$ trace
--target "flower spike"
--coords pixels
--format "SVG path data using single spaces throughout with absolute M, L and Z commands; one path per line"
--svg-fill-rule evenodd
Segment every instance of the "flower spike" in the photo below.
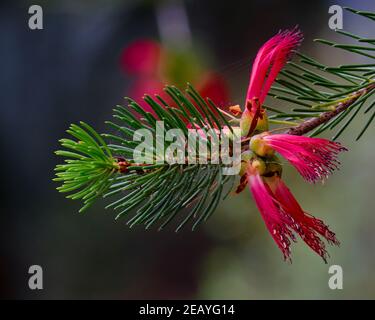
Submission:
M 258 52 L 258 53 L 253 64 L 246 100 L 252 100 L 258 97 L 260 105 L 262 105 L 271 86 L 278 74 L 290 58 L 293 50 L 301 43 L 303 36 L 299 30 L 293 29 L 280 32 L 265 43 Z
M 275 202 L 271 190 L 260 175 L 249 169 L 248 176 L 249 187 L 258 208 L 269 232 L 279 248 L 282 252 L 285 260 L 290 260 L 291 253 L 290 248 L 291 241 L 295 241 L 295 238 L 289 227 L 292 222 L 288 218 L 288 217 L 281 212 L 280 209 Z
M 339 241 L 336 238 L 335 234 L 320 220 L 304 212 L 288 188 L 277 174 L 270 177 L 261 176 L 250 164 L 247 174 L 250 190 L 252 194 L 268 230 L 279 248 L 282 252 L 285 260 L 291 261 L 291 253 L 290 246 L 292 241 L 297 242 L 294 233 L 299 235 L 304 242 L 326 262 L 328 255 L 325 245 L 320 236 L 326 239 L 329 244 L 339 245 Z
M 339 143 L 320 138 L 314 138 L 285 134 L 263 134 L 252 137 L 252 145 L 256 146 L 259 150 L 262 146 L 262 150 L 266 147 L 274 150 L 279 153 L 293 165 L 308 183 L 326 179 L 336 168 L 337 170 L 340 163 L 337 159 L 339 153 L 348 150 Z
M 280 32 L 265 43 L 258 52 L 253 64 L 248 88 L 246 98 L 245 110 L 242 117 L 242 136 L 248 136 L 256 129 L 259 119 L 262 119 L 266 116 L 261 107 L 272 84 L 285 64 L 291 56 L 292 52 L 302 41 L 302 33 L 296 29 Z

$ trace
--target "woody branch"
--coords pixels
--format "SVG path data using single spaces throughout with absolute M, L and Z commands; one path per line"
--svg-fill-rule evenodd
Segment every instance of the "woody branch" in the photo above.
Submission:
M 335 117 L 339 114 L 346 110 L 362 97 L 375 89 L 375 83 L 372 82 L 366 87 L 349 96 L 345 101 L 341 101 L 337 103 L 333 110 L 324 112 L 317 117 L 306 120 L 296 126 L 291 128 L 286 131 L 287 134 L 296 135 L 303 135 L 318 127 L 320 125 L 326 123 L 330 120 Z

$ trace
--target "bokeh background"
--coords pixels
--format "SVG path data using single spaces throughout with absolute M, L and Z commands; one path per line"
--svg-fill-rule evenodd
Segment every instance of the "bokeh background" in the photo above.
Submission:
M 114 213 L 99 203 L 85 214 L 77 214 L 80 204 L 66 199 L 55 190 L 57 184 L 52 182 L 54 166 L 61 161 L 53 153 L 69 124 L 84 120 L 100 131 L 105 131 L 104 121 L 110 119 L 112 106 L 123 103 L 122 96 L 142 94 L 145 88 L 151 92 L 159 90 L 160 83 L 182 84 L 190 81 L 222 105 L 242 103 L 245 95 L 251 63 L 259 46 L 280 29 L 299 25 L 306 35 L 301 50 L 331 65 L 367 61 L 312 43 L 313 38 L 343 39 L 328 28 L 328 7 L 333 4 L 346 5 L 359 9 L 375 11 L 374 0 L 348 1 L 284 1 L 270 0 L 238 1 L 148 1 L 95 0 L 39 1 L 2 1 L 0 5 L 0 212 L 0 296 L 4 298 L 45 299 L 288 299 L 296 298 L 311 299 L 375 298 L 375 277 L 374 152 L 373 139 L 375 130 L 373 125 L 358 143 L 353 140 L 365 118 L 358 117 L 341 139 L 351 151 L 341 156 L 343 168 L 323 185 L 308 185 L 287 165 L 284 178 L 305 209 L 326 221 L 337 234 L 342 244 L 340 248 L 329 248 L 331 255 L 327 266 L 301 242 L 293 246 L 293 264 L 287 264 L 268 233 L 247 190 L 240 195 L 229 197 L 206 224 L 193 233 L 188 228 L 176 235 L 172 225 L 162 232 L 146 231 L 141 227 L 129 230 L 123 220 L 114 222 Z M 375 38 L 374 25 L 362 18 L 344 13 L 344 29 Z M 44 10 L 44 29 L 33 31 L 28 28 L 28 9 L 31 4 L 40 4 Z M 44 272 L 44 289 L 31 291 L 28 287 L 28 267 L 35 264 L 41 265 Z M 332 291 L 328 286 L 328 267 L 334 264 L 342 266 L 344 273 L 344 289 Z

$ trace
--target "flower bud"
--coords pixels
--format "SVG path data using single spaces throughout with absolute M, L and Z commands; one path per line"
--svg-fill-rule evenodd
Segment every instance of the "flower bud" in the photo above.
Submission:
M 245 151 L 241 154 L 241 161 L 248 162 L 252 159 L 253 155 L 253 153 L 249 150 Z
M 241 136 L 245 137 L 248 135 L 252 121 L 253 117 L 250 112 L 250 111 L 246 109 L 243 113 L 241 119 L 240 125 L 241 129 Z
M 264 175 L 264 174 L 266 171 L 266 163 L 262 160 L 258 158 L 256 158 L 252 160 L 251 165 L 254 170 L 260 175 Z
M 264 157 L 272 157 L 275 153 L 275 152 L 271 147 L 267 145 L 266 141 L 264 141 L 263 136 L 262 134 L 259 134 L 252 137 L 249 144 L 249 147 L 253 152 L 259 156 Z
M 247 150 L 248 151 L 244 151 L 241 155 L 241 166 L 239 174 L 241 176 L 245 174 L 250 161 L 253 156 L 253 153 L 251 151 Z
M 264 132 L 269 130 L 269 124 L 268 117 L 266 112 L 267 111 L 263 109 L 262 108 L 260 117 L 258 119 L 257 125 L 255 130 L 255 134 L 256 133 Z
M 243 112 L 241 119 L 241 136 L 248 136 L 248 135 L 254 115 L 247 109 Z M 260 115 L 257 120 L 257 124 L 254 130 L 254 133 L 260 133 L 268 130 L 269 129 L 269 125 L 268 118 L 266 111 L 262 109 L 260 112 Z

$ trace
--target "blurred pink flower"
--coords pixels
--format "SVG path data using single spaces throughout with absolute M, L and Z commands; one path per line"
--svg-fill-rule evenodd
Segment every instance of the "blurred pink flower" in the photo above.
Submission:
M 229 88 L 227 83 L 224 78 L 220 75 L 214 72 L 207 72 L 197 84 L 197 91 L 201 94 L 203 98 L 210 98 L 214 103 L 220 107 L 226 108 L 229 101 Z
M 174 75 L 177 74 L 181 77 L 180 72 L 184 72 L 185 68 L 176 71 L 172 68 L 178 68 L 179 64 L 167 64 L 168 59 L 173 60 L 174 52 L 163 48 L 160 44 L 152 40 L 144 39 L 135 41 L 126 47 L 121 54 L 120 65 L 125 74 L 131 75 L 135 78 L 127 91 L 127 96 L 129 96 L 142 106 L 145 110 L 152 113 L 156 116 L 150 106 L 142 99 L 145 94 L 152 96 L 159 95 L 171 106 L 175 106 L 174 102 L 163 90 L 165 85 L 174 83 Z M 229 101 L 229 88 L 224 78 L 220 75 L 214 72 L 207 70 L 200 70 L 193 80 L 192 83 L 204 99 L 208 97 L 220 107 L 225 107 Z
M 155 116 L 156 115 L 152 108 L 142 99 L 146 93 L 153 97 L 156 94 L 160 95 L 164 99 L 168 99 L 169 97 L 163 90 L 164 86 L 162 82 L 154 77 L 142 77 L 134 81 L 129 90 L 130 94 L 128 95 L 139 104 L 145 111 L 150 112 Z
M 276 243 L 282 252 L 285 260 L 291 260 L 291 254 L 290 247 L 291 241 L 296 241 L 293 231 L 299 235 L 308 246 L 326 261 L 328 255 L 324 243 L 319 236 L 323 237 L 331 244 L 339 245 L 339 241 L 336 238 L 334 233 L 320 220 L 304 212 L 290 191 L 279 176 L 268 177 L 263 177 L 256 171 L 249 166 L 247 177 L 250 189 L 253 195 L 254 199 L 268 230 Z
M 159 67 L 162 54 L 162 50 L 160 45 L 156 42 L 151 40 L 142 39 L 133 42 L 128 46 L 124 48 L 120 56 L 120 65 L 122 70 L 127 74 L 135 75 L 144 76 L 156 75 Z

